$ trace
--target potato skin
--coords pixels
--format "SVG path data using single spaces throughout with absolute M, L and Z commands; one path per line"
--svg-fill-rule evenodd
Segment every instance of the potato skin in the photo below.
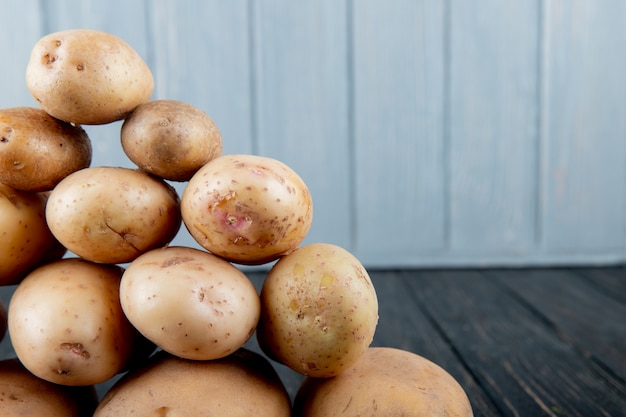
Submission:
M 322 378 L 338 375 L 354 364 L 372 342 L 378 320 L 378 303 L 376 293 L 367 271 L 353 255 L 341 247 L 326 243 L 316 243 L 301 247 L 280 259 L 270 270 L 263 284 L 261 292 L 261 316 L 256 333 L 260 348 L 271 358 L 304 375 Z
M 46 219 L 50 229 L 56 238 L 66 247 L 78 256 L 94 262 L 115 264 L 130 262 L 143 253 L 149 250 L 166 245 L 175 237 L 181 225 L 180 200 L 175 190 L 162 180 L 134 169 L 102 166 L 83 169 L 72 174 L 59 183 L 50 194 L 46 210 Z
M 119 266 L 97 264 L 77 258 L 66 258 L 42 266 L 30 273 L 15 290 L 8 308 L 8 321 L 9 333 L 17 356 L 29 371 L 40 378 L 60 385 L 79 386 L 92 385 L 106 381 L 124 369 L 128 360 L 134 352 L 135 343 L 138 339 L 137 333 L 125 316 L 119 303 L 119 285 L 123 271 Z
M 307 378 L 302 382 L 294 401 L 294 417 L 340 417 L 375 416 L 434 417 L 454 416 L 459 417 L 473 417 L 473 412 L 468 398 L 462 387 L 447 371 L 429 360 L 411 352 L 391 347 L 371 347 L 363 355 L 357 363 L 340 375 L 328 379 Z
M 235 263 L 253 265 L 268 263 L 297 248 L 304 239 L 312 223 L 313 209 L 311 195 L 304 181 L 289 167 L 276 159 L 254 155 L 235 154 L 222 156 L 207 163 L 194 174 L 183 191 L 181 199 L 181 210 L 184 224 L 195 240 L 208 251 Z
M 120 288 L 121 305 L 126 315 L 134 326 L 146 337 L 164 350 L 183 358 L 197 360 L 207 360 L 221 358 L 241 348 L 254 332 L 260 315 L 260 302 L 258 292 L 245 274 L 228 262 L 216 256 L 194 248 L 169 246 L 150 251 L 135 259 L 124 272 Z
M 55 384 L 37 377 L 27 370 L 17 358 L 8 358 L 0 361 L 0 401 L 2 405 L 0 414 L 4 416 L 21 417 L 37 417 L 41 416 L 52 417 L 91 417 L 98 403 L 98 397 L 94 386 L 69 387 Z
M 65 177 L 71 173 L 87 167 L 91 164 L 92 154 L 91 142 L 86 132 L 79 126 L 73 126 L 54 118 L 41 109 L 26 107 L 14 107 L 0 110 L 0 182 L 19 190 L 35 192 L 50 190 Z
M 130 372 L 121 378 L 103 397 L 93 417 L 115 417 L 198 416 L 249 417 L 291 417 L 291 403 L 286 390 L 270 362 L 264 356 L 244 348 L 242 348 L 224 358 L 206 361 L 193 361 L 182 359 L 162 351 L 155 354 L 144 368 Z
M 26 85 L 31 94 L 46 112 L 59 119 L 74 124 L 96 125 L 121 120 L 140 104 L 148 101 L 154 89 L 154 80 L 151 70 L 136 51 L 126 42 L 113 34 L 90 29 L 71 29 L 48 34 L 37 41 L 32 50 L 26 69 Z
M 165 179 L 175 181 L 188 181 L 197 170 L 206 163 L 222 154 L 222 140 L 220 131 L 211 118 L 198 108 L 188 103 L 176 100 L 155 100 L 140 105 L 124 120 L 121 130 L 121 145 L 126 155 L 142 170 Z
M 4 184 L 0 184 L 0 240 L 2 244 L 2 250 L 0 250 L 0 286 L 17 284 L 32 270 L 43 263 L 61 258 L 66 252 L 66 248 L 62 246 L 50 231 L 45 219 L 45 210 L 48 193 L 34 193 L 16 190 Z

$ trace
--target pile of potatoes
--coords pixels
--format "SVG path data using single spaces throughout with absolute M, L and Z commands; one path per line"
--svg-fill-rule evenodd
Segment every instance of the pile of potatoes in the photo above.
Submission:
M 192 105 L 176 100 L 151 100 L 155 81 L 148 66 L 126 41 L 106 32 L 82 29 L 51 33 L 36 42 L 26 69 L 26 86 L 40 107 L 0 108 L 0 285 L 16 287 L 8 306 L 0 305 L 0 334 L 9 336 L 17 357 L 0 361 L 0 403 L 9 415 L 84 416 L 168 416 L 172 415 L 275 416 L 447 415 L 472 416 L 471 406 L 463 389 L 443 368 L 413 353 L 389 347 L 370 347 L 378 321 L 378 297 L 369 275 L 357 258 L 343 248 L 327 243 L 302 244 L 312 224 L 313 202 L 306 184 L 294 170 L 279 160 L 248 154 L 223 155 L 221 132 L 208 115 Z M 100 125 L 122 120 L 119 143 L 137 169 L 91 165 L 93 147 L 82 125 Z M 304 377 L 293 403 L 274 368 L 272 361 L 287 366 Z M 257 291 L 239 265 L 269 265 L 261 291 Z M 183 226 L 202 249 L 169 245 Z M 94 387 L 115 377 L 120 377 L 100 400 Z M 244 347 L 255 334 L 263 355 Z M 184 190 L 179 196 L 171 182 L 184 182 Z

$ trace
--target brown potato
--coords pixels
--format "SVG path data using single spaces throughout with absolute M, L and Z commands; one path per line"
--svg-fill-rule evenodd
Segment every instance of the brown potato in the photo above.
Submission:
M 78 386 L 102 383 L 126 368 L 129 359 L 136 352 L 137 332 L 124 315 L 119 300 L 119 284 L 124 269 L 118 266 L 97 264 L 77 258 L 66 258 L 42 266 L 30 273 L 15 290 L 8 307 L 8 327 L 15 353 L 28 370 L 40 378 L 57 384 Z
M 0 286 L 17 284 L 32 270 L 43 263 L 61 258 L 66 252 L 66 248 L 61 245 L 48 228 L 45 218 L 45 210 L 48 193 L 34 193 L 16 190 L 0 183 L 0 239 L 2 246 L 0 253 Z
M 198 249 L 171 246 L 152 250 L 135 259 L 124 272 L 120 288 L 121 305 L 130 322 L 146 337 L 164 350 L 180 357 L 196 360 L 208 360 L 223 357 L 242 347 L 254 332 L 259 318 L 260 310 L 259 296 L 254 286 L 244 273 L 228 262 L 218 257 Z
M 328 379 L 306 378 L 302 383 L 294 401 L 294 417 L 333 417 L 382 416 L 431 417 L 441 416 L 472 417 L 473 413 L 469 400 L 463 388 L 447 371 L 429 360 L 411 352 L 399 349 L 386 347 L 372 347 L 365 352 L 357 363 L 340 375 Z
M 222 154 L 222 141 L 221 134 L 214 122 L 207 114 L 190 104 L 175 100 L 156 100 L 140 105 L 124 120 L 121 130 L 121 145 L 127 156 L 142 170 L 165 179 L 176 181 L 188 181 L 197 170 L 206 163 Z
M 73 126 L 54 118 L 41 109 L 26 107 L 0 109 L 0 182 L 16 189 L 35 192 L 50 190 L 65 177 L 71 173 L 89 166 L 92 158 L 92 149 L 90 140 L 86 132 L 79 126 Z
M 302 374 L 317 377 L 328 377 L 338 375 L 355 363 L 372 342 L 378 320 L 378 303 L 376 293 L 367 271 L 353 255 L 344 249 L 333 244 L 317 243 L 304 246 L 281 258 L 270 270 L 263 284 L 261 294 L 261 315 L 256 334 L 261 349 L 271 358 Z
M 105 394 L 92 417 L 110 417 L 203 416 L 244 417 L 260 416 L 291 417 L 291 407 L 290 400 L 285 388 L 271 364 L 264 356 L 243 348 L 224 358 L 206 361 L 192 361 L 179 358 L 162 351 L 153 356 L 149 364 L 142 369 L 130 372 L 124 376 Z
M 94 386 L 75 387 L 63 386 L 49 382 L 37 377 L 31 373 L 15 358 L 0 360 L 0 416 L 21 417 L 90 417 L 98 404 L 98 397 Z
M 99 263 L 121 263 L 130 262 L 143 253 L 149 250 L 166 245 L 175 237 L 181 225 L 180 201 L 175 189 L 162 180 L 133 169 L 117 167 L 92 167 L 75 172 L 60 182 L 50 194 L 46 210 L 46 219 L 50 229 L 57 239 L 72 252 L 81 257 Z
M 268 263 L 297 248 L 307 234 L 312 222 L 313 209 L 311 195 L 304 181 L 287 165 L 272 158 L 242 154 L 238 155 L 226 155 L 212 160 L 197 171 L 185 187 L 181 200 L 181 210 L 184 224 L 197 242 L 205 249 L 232 262 L 249 265 Z
M 33 48 L 26 70 L 26 84 L 31 94 L 46 112 L 61 120 L 75 124 L 97 125 L 121 120 L 139 105 L 150 100 L 154 87 L 154 80 L 150 69 L 138 53 L 126 42 L 113 34 L 89 29 L 71 29 L 48 34 L 37 41 Z

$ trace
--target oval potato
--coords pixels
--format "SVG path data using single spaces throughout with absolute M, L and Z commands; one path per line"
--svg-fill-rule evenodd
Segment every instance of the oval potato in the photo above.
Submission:
M 92 149 L 91 142 L 86 132 L 79 126 L 73 126 L 54 118 L 41 109 L 26 107 L 18 107 L 0 110 L 0 182 L 16 189 L 33 192 L 48 191 L 69 174 L 90 165 L 92 156 Z
M 162 180 L 134 169 L 117 167 L 91 167 L 73 173 L 60 182 L 50 194 L 46 210 L 46 219 L 50 229 L 56 238 L 70 251 L 83 258 L 95 262 L 112 264 L 130 262 L 143 253 L 149 250 L 166 245 L 175 237 L 181 225 L 180 201 L 175 189 Z
M 124 370 L 130 357 L 136 352 L 135 345 L 139 339 L 137 333 L 125 316 L 121 308 L 119 298 L 119 284 L 124 269 L 118 266 L 97 264 L 77 258 L 66 258 L 39 267 L 29 274 L 15 290 L 8 307 L 8 328 L 16 355 L 30 372 L 42 379 L 62 385 L 80 386 L 102 383 Z
M 268 263 L 293 250 L 303 241 L 311 226 L 313 211 L 311 195 L 304 181 L 287 165 L 276 159 L 254 155 L 238 154 L 221 156 L 207 163 L 194 174 L 183 191 L 181 199 L 181 209 L 183 221 L 193 238 L 205 249 L 232 262 L 251 265 Z
M 323 379 L 307 377 L 301 384 L 294 401 L 294 417 L 347 417 L 368 416 L 443 417 L 447 416 L 464 417 L 473 417 L 473 412 L 469 400 L 463 388 L 446 370 L 429 360 L 412 352 L 390 347 L 370 347 L 352 367 L 336 377 Z
M 0 286 L 17 284 L 32 270 L 43 263 L 61 258 L 66 252 L 66 248 L 61 245 L 51 232 L 45 220 L 45 210 L 48 193 L 34 193 L 16 190 L 0 183 L 0 240 L 2 244 L 2 250 L 0 250 Z
M 244 273 L 228 262 L 216 256 L 194 248 L 169 246 L 150 251 L 140 256 L 131 263 L 124 272 L 120 288 L 121 305 L 130 322 L 147 338 L 164 350 L 183 358 L 198 360 L 208 360 L 223 357 L 242 347 L 254 332 L 259 318 L 260 310 L 259 296 L 254 286 Z
M 32 50 L 26 69 L 26 85 L 31 94 L 46 112 L 59 119 L 70 123 L 91 125 L 104 124 L 123 119 L 139 105 L 150 100 L 154 87 L 154 80 L 151 70 L 138 53 L 126 42 L 113 34 L 91 29 L 70 29 L 48 34 L 37 41 Z
M 197 170 L 206 163 L 222 154 L 222 144 L 221 133 L 211 118 L 198 108 L 188 103 L 176 100 L 155 100 L 140 105 L 124 120 L 121 130 L 121 145 L 126 155 L 141 169 L 156 176 L 173 181 L 188 181 Z
M 242 417 L 291 417 L 290 399 L 284 386 L 271 364 L 264 356 L 243 348 L 223 358 L 206 361 L 189 361 L 161 351 L 154 355 L 148 365 L 141 369 L 130 372 L 121 378 L 103 397 L 93 417 L 111 417 L 203 416 Z
M 375 290 L 367 271 L 353 255 L 341 247 L 325 243 L 316 243 L 301 247 L 283 257 L 271 268 L 264 281 L 261 292 L 261 316 L 256 333 L 260 348 L 271 358 L 304 375 L 323 378 L 338 375 L 355 363 L 372 342 L 378 320 L 378 303 Z

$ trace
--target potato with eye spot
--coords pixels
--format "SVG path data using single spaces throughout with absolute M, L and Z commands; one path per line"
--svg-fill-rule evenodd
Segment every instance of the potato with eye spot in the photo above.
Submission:
M 38 377 L 51 382 L 63 385 L 80 386 L 102 383 L 127 368 L 128 360 L 137 352 L 137 345 L 141 338 L 124 314 L 119 301 L 119 286 L 123 271 L 120 266 L 98 264 L 77 258 L 65 258 L 39 267 L 24 278 L 13 294 L 8 309 L 8 329 L 16 355 L 28 370 Z
M 174 188 L 162 180 L 137 170 L 119 167 L 101 167 L 87 168 L 73 173 L 60 182 L 50 194 L 46 208 L 46 220 L 52 233 L 68 250 L 83 258 L 94 262 L 113 264 L 130 262 L 143 253 L 155 248 L 168 244 L 176 235 L 181 225 L 180 200 Z
M 211 118 L 200 109 L 188 103 L 176 100 L 155 100 L 140 105 L 124 120 L 121 130 L 121 145 L 126 155 L 142 170 L 165 179 L 175 181 L 188 181 L 195 172 L 206 163 L 222 154 L 222 144 L 221 133 Z
M 138 53 L 126 42 L 113 34 L 91 29 L 70 29 L 48 34 L 37 41 L 32 50 L 26 69 L 26 85 L 31 94 L 45 111 L 56 118 L 74 124 L 96 125 L 109 123 L 123 119 L 139 105 L 148 101 L 154 89 L 154 80 L 151 70 Z
M 181 196 L 181 212 L 184 224 L 194 239 L 204 248 L 216 255 L 235 263 L 253 265 L 268 263 L 297 248 L 307 235 L 312 223 L 313 207 L 311 195 L 306 184 L 296 172 L 284 163 L 273 158 L 243 154 L 221 156 L 207 163 L 195 173 L 186 186 Z
M 54 118 L 41 109 L 26 107 L 0 109 L 0 182 L 16 189 L 33 192 L 49 191 L 65 177 L 71 173 L 89 166 L 91 162 L 92 154 L 91 142 L 86 132 L 79 126 L 74 126 Z
M 120 287 L 120 299 L 123 310 L 130 321 L 145 337 L 164 350 L 180 357 L 195 360 L 210 360 L 227 356 L 244 345 L 255 330 L 260 315 L 260 302 L 258 292 L 245 274 L 227 261 L 201 250 L 185 247 L 168 246 L 150 251 L 140 256 L 129 265 L 123 275 Z
M 336 245 L 325 243 L 315 243 L 301 247 L 279 259 L 266 276 L 261 292 L 261 316 L 256 333 L 259 346 L 271 358 L 304 375 L 321 378 L 339 375 L 355 363 L 371 344 L 378 321 L 378 300 L 373 284 L 363 265 L 350 252 Z

